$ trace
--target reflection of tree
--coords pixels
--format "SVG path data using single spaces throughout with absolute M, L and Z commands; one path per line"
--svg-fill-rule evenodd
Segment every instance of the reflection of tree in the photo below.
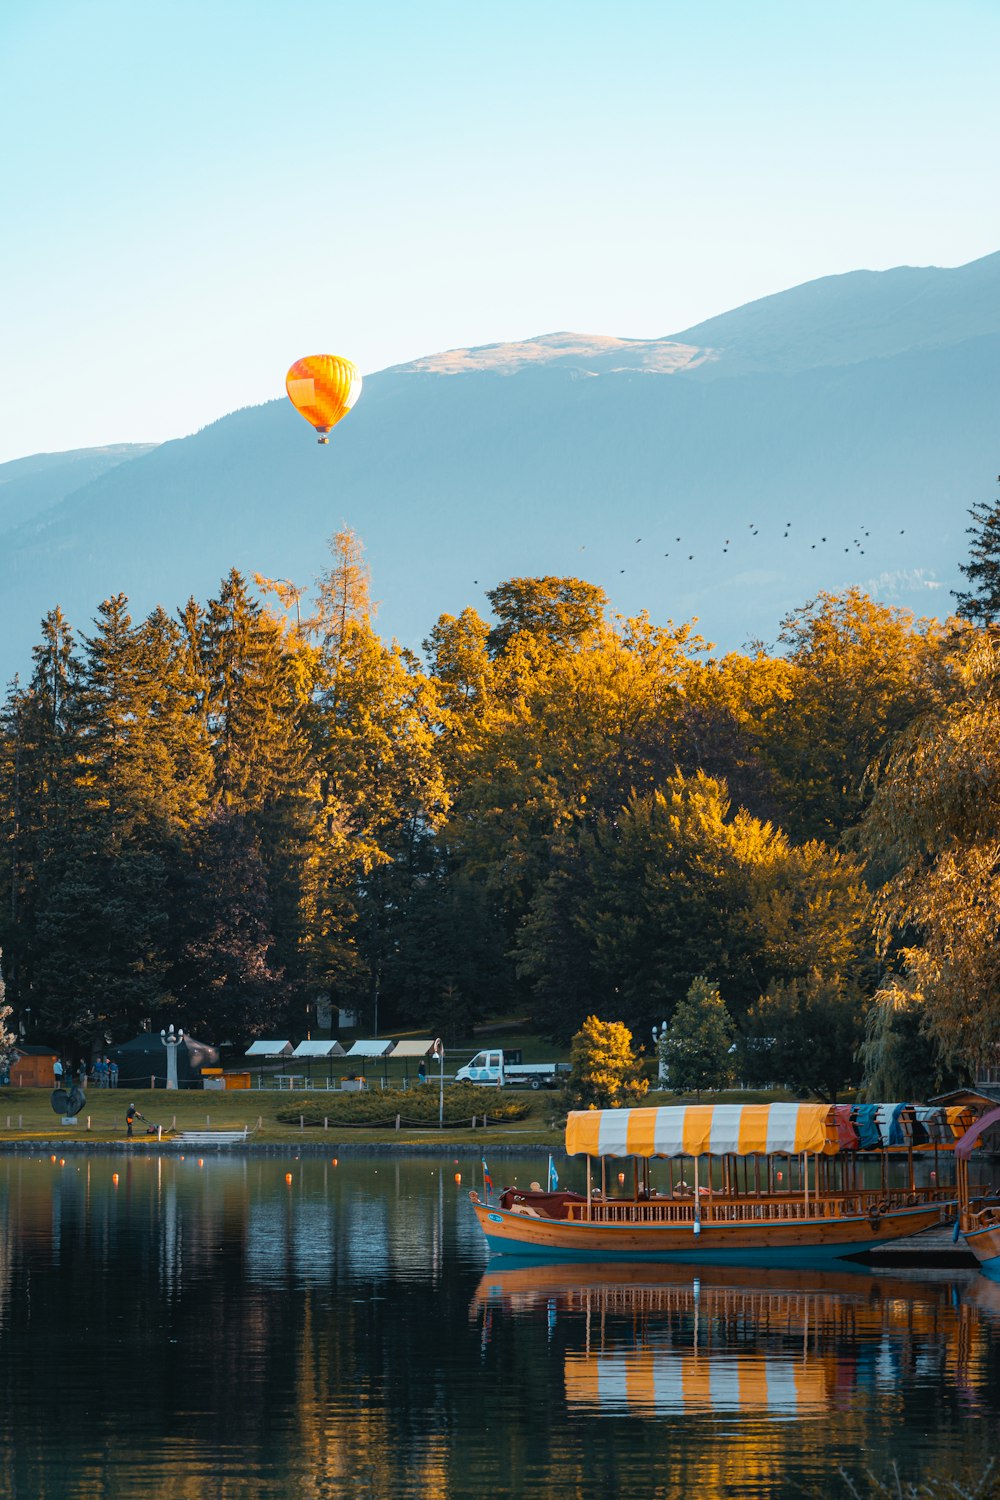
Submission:
M 953 1308 L 949 1283 L 917 1284 L 841 1272 L 811 1280 L 806 1273 L 702 1273 L 697 1294 L 689 1267 L 657 1284 L 629 1285 L 618 1268 L 605 1286 L 594 1267 L 582 1267 L 577 1284 L 555 1288 L 527 1269 L 520 1283 L 487 1276 L 469 1317 L 480 1262 L 464 1252 L 468 1208 L 441 1161 L 358 1160 L 335 1169 L 329 1161 L 150 1159 L 137 1157 L 68 1158 L 66 1163 L 0 1157 L 0 1496 L 118 1500 L 254 1500 L 472 1496 L 481 1494 L 694 1495 L 808 1493 L 821 1464 L 865 1469 L 867 1449 L 903 1456 L 916 1435 L 960 1426 L 972 1403 L 989 1419 L 999 1343 L 989 1335 L 990 1309 Z M 719 1443 L 719 1415 L 707 1400 L 681 1415 L 625 1402 L 616 1409 L 571 1401 L 567 1369 L 601 1357 L 622 1361 L 642 1379 L 667 1359 L 690 1363 L 709 1394 L 716 1370 L 770 1359 L 822 1392 L 823 1414 L 819 1421 L 778 1421 L 763 1406 L 747 1420 L 731 1410 Z

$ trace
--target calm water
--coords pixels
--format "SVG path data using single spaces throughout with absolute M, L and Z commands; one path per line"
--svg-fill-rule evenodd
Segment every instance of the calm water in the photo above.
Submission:
M 1000 1287 L 972 1273 L 919 1278 L 896 1273 L 715 1271 L 698 1276 L 685 1267 L 534 1268 L 488 1261 L 465 1198 L 475 1164 L 469 1160 L 305 1159 L 125 1159 L 109 1155 L 65 1159 L 0 1157 L 0 1498 L 142 1497 L 146 1500 L 515 1495 L 591 1497 L 847 1496 L 839 1471 L 885 1473 L 894 1458 L 904 1476 L 977 1470 L 995 1447 L 1000 1408 Z M 540 1163 L 494 1164 L 495 1181 L 539 1175 Z

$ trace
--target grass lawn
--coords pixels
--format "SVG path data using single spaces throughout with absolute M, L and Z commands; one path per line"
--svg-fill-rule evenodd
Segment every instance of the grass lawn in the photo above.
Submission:
M 116 1142 L 126 1140 L 125 1111 L 131 1101 L 149 1121 L 170 1130 L 250 1128 L 254 1141 L 264 1144 L 316 1144 L 326 1135 L 332 1147 L 341 1144 L 391 1143 L 432 1145 L 442 1139 L 457 1144 L 493 1143 L 562 1145 L 562 1128 L 550 1126 L 554 1100 L 548 1092 L 524 1094 L 530 1105 L 527 1117 L 507 1125 L 459 1129 L 374 1129 L 331 1125 L 329 1131 L 308 1126 L 303 1130 L 276 1120 L 277 1110 L 287 1110 L 299 1096 L 274 1089 L 230 1090 L 88 1090 L 87 1101 L 75 1127 L 64 1127 L 51 1108 L 49 1090 L 12 1088 L 0 1090 L 0 1143 L 37 1141 Z M 136 1150 L 156 1141 L 141 1133 L 145 1127 L 137 1122 L 134 1140 Z M 491 1090 L 482 1089 L 482 1109 L 488 1118 Z M 305 1098 L 313 1107 L 323 1094 L 311 1091 Z

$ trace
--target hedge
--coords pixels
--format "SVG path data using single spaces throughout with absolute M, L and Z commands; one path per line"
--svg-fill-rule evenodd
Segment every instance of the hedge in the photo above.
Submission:
M 276 1114 L 278 1121 L 289 1124 L 323 1125 L 325 1119 L 331 1124 L 393 1128 L 398 1114 L 402 1126 L 438 1124 L 439 1114 L 439 1089 L 427 1085 L 403 1090 L 369 1091 L 331 1091 L 320 1096 L 310 1095 L 289 1099 Z M 506 1123 L 523 1119 L 530 1110 L 530 1101 L 468 1084 L 446 1085 L 444 1092 L 444 1123 L 451 1126 L 470 1125 L 473 1117 L 487 1115 L 492 1123 Z

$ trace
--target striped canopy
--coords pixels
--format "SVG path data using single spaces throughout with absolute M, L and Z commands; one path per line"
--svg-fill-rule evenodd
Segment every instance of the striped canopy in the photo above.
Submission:
M 567 1155 L 656 1157 L 817 1152 L 832 1154 L 840 1149 L 833 1107 L 825 1104 L 782 1103 L 766 1105 L 701 1105 L 570 1112 L 566 1129 Z

